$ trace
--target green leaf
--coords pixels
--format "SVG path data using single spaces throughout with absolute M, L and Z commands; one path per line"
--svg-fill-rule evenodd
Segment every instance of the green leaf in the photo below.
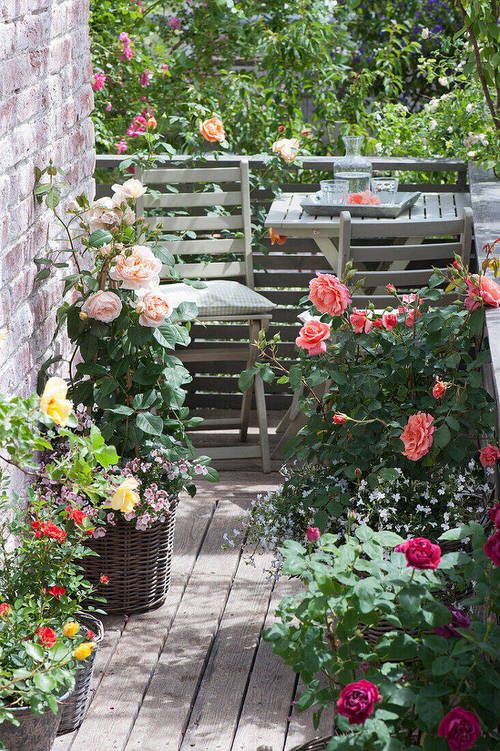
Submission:
M 97 229 L 90 235 L 88 243 L 90 247 L 96 248 L 100 248 L 104 245 L 111 243 L 113 238 L 111 233 L 109 231 L 102 229 Z
M 451 434 L 449 429 L 446 424 L 442 424 L 436 431 L 434 435 L 434 441 L 440 448 L 444 448 L 451 440 Z
M 238 383 L 240 391 L 244 393 L 251 387 L 255 376 L 257 374 L 258 370 L 254 365 L 241 373 L 239 377 Z
M 116 414 L 127 416 L 134 414 L 134 410 L 131 408 L 125 405 L 118 405 L 118 406 L 110 408 L 108 408 L 104 411 L 108 411 L 113 413 Z
M 24 645 L 25 650 L 30 657 L 37 662 L 41 662 L 45 659 L 44 651 L 40 645 L 30 642 L 25 642 Z
M 142 412 L 137 415 L 136 422 L 136 426 L 145 433 L 160 436 L 163 432 L 163 420 L 160 416 L 154 415 L 148 412 Z
M 49 693 L 53 692 L 57 685 L 55 678 L 51 675 L 47 673 L 36 673 L 33 677 L 33 681 L 36 687 L 40 690 L 45 693 Z
M 435 676 L 440 676 L 445 675 L 453 670 L 454 666 L 454 661 L 450 657 L 445 655 L 446 656 L 440 656 L 435 659 L 432 664 L 432 674 Z

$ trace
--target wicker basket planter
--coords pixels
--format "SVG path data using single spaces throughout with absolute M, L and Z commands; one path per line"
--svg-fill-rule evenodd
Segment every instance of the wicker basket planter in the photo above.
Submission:
M 61 735 L 72 732 L 79 728 L 86 716 L 91 696 L 90 691 L 95 661 L 96 649 L 89 658 L 79 668 L 75 676 L 75 685 L 72 694 L 62 704 L 61 718 L 57 734 Z M 104 637 L 103 623 L 90 614 L 84 613 L 77 616 L 80 624 L 86 629 L 91 629 L 95 634 L 93 641 L 98 645 Z
M 333 736 L 326 737 L 312 740 L 298 746 L 294 747 L 291 751 L 326 751 L 329 742 Z
M 29 707 L 15 708 L 11 710 L 19 722 L 17 726 L 9 722 L 0 723 L 0 740 L 5 746 L 8 751 L 50 751 L 54 743 L 61 718 L 61 708 L 57 715 L 49 710 L 41 715 L 34 715 Z M 70 692 L 61 699 L 61 703 L 65 702 L 70 696 Z
M 158 608 L 164 603 L 170 582 L 171 564 L 175 525 L 175 514 L 178 500 L 171 500 L 171 515 L 163 522 L 157 522 L 145 531 L 139 531 L 132 524 L 120 519 L 115 526 L 108 526 L 104 537 L 91 540 L 88 545 L 100 557 L 88 556 L 81 561 L 86 577 L 106 600 L 104 607 L 108 614 L 138 614 Z M 105 586 L 100 584 L 101 573 L 109 577 L 109 584 Z

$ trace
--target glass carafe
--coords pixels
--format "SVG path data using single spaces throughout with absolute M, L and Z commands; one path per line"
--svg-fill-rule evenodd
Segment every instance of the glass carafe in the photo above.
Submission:
M 357 193 L 369 190 L 370 186 L 370 180 L 372 173 L 372 165 L 369 159 L 361 155 L 361 148 L 364 136 L 345 136 L 343 139 L 345 146 L 345 156 L 335 159 L 334 164 L 334 175 L 335 179 L 341 179 L 349 181 L 349 193 Z

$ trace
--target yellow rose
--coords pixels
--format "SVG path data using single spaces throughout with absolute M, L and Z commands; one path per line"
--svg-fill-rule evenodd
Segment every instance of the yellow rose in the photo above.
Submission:
M 73 655 L 75 659 L 81 661 L 87 659 L 91 655 L 94 648 L 95 644 L 91 642 L 84 642 L 73 651 Z
M 72 411 L 73 406 L 72 402 L 66 399 L 67 391 L 68 388 L 66 383 L 62 378 L 56 377 L 51 377 L 47 382 L 43 393 L 40 399 L 40 409 L 58 425 L 65 426 Z
M 140 502 L 140 498 L 139 493 L 135 492 L 139 485 L 138 481 L 134 477 L 129 477 L 116 488 L 111 500 L 111 508 L 116 511 L 120 511 L 125 514 L 132 512 L 135 506 Z
M 64 636 L 69 637 L 73 637 L 79 632 L 80 628 L 80 623 L 72 621 L 74 622 L 67 622 L 63 628 L 63 632 Z

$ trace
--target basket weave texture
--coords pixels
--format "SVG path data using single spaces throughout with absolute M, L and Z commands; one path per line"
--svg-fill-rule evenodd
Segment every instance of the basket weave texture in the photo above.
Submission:
M 171 513 L 164 522 L 157 522 L 145 531 L 137 530 L 134 525 L 120 519 L 115 526 L 108 526 L 104 537 L 92 540 L 86 543 L 100 557 L 88 556 L 81 561 L 86 577 L 106 600 L 104 608 L 108 614 L 137 614 L 158 608 L 164 603 L 170 582 L 172 554 L 175 526 L 175 514 L 179 499 L 173 498 L 170 505 Z M 105 586 L 100 584 L 101 573 L 109 577 L 109 584 Z
M 309 741 L 299 746 L 294 747 L 291 751 L 326 751 L 329 742 L 333 736 L 329 736 L 327 737 L 321 738 Z
M 75 731 L 80 727 L 86 715 L 90 703 L 91 695 L 90 689 L 94 668 L 95 658 L 97 650 L 93 650 L 91 656 L 83 663 L 76 673 L 74 690 L 68 699 L 62 702 L 61 720 L 58 728 L 57 735 L 61 735 Z M 104 634 L 103 624 L 99 620 L 87 613 L 77 615 L 80 624 L 87 629 L 91 629 L 96 634 L 93 640 L 97 645 L 103 640 Z

